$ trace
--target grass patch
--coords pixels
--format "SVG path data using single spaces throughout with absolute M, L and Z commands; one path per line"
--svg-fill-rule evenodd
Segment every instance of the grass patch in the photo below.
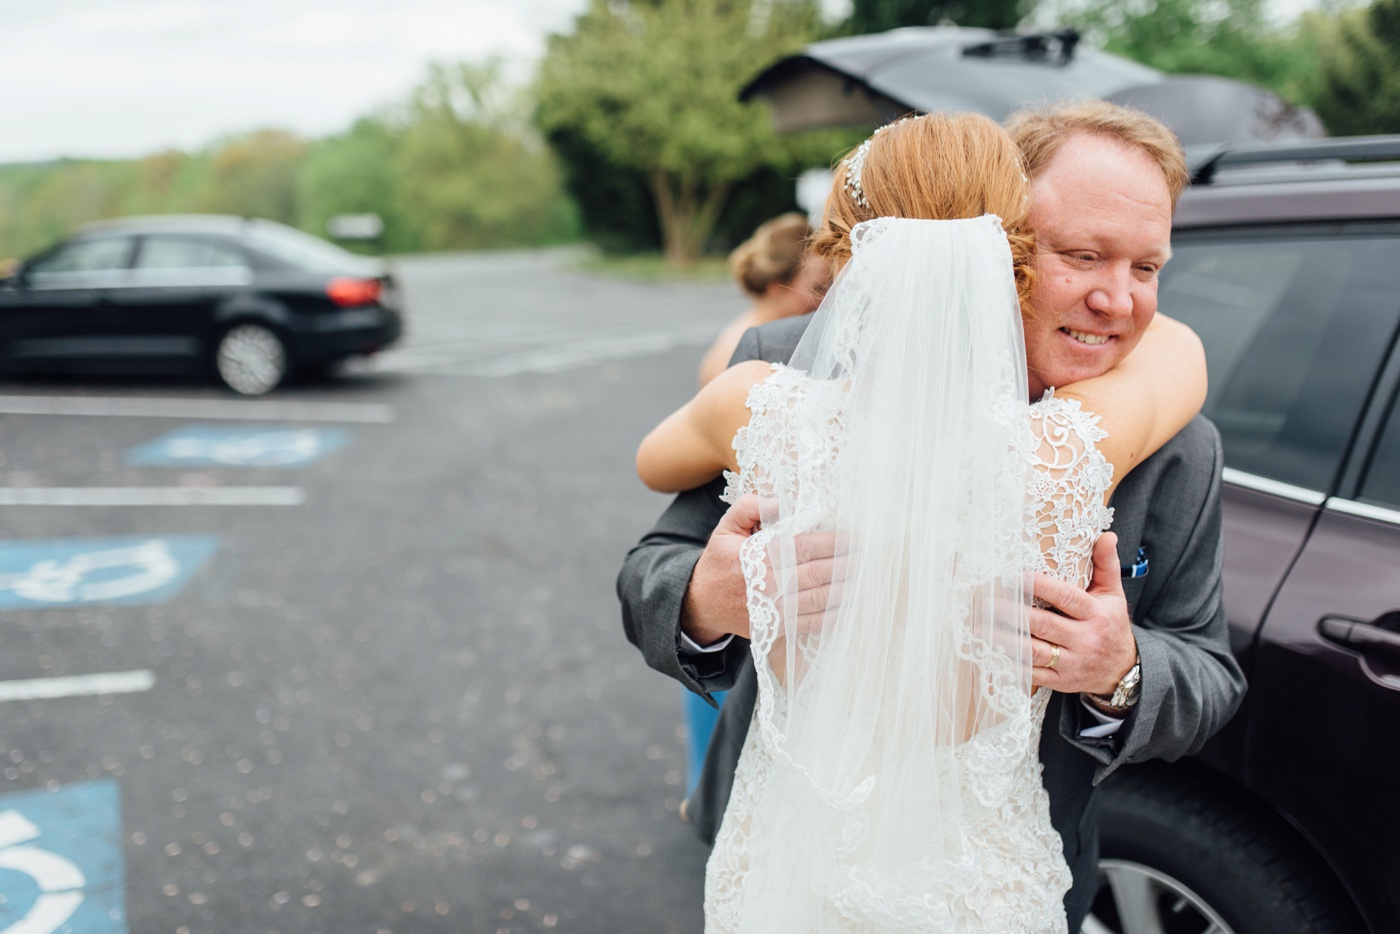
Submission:
M 721 257 L 703 257 L 690 267 L 680 268 L 669 265 L 660 253 L 650 253 L 623 255 L 608 255 L 600 253 L 591 253 L 578 260 L 577 269 L 610 277 L 642 282 L 686 281 L 697 282 L 719 282 L 728 280 L 730 276 L 726 258 Z

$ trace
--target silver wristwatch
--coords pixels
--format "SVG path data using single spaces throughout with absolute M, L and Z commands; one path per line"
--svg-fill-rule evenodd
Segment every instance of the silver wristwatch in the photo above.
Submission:
M 1108 708 L 1121 711 L 1129 709 L 1136 704 L 1139 698 L 1139 687 L 1141 675 L 1140 657 L 1136 657 L 1133 665 L 1118 683 L 1111 696 L 1093 694 L 1089 695 L 1099 703 Z

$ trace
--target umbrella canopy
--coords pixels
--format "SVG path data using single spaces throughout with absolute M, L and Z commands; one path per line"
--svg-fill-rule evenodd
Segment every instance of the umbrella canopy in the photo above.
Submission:
M 740 93 L 741 100 L 764 98 L 772 104 L 776 128 L 781 132 L 840 125 L 880 125 L 911 111 L 961 110 L 982 112 L 999 120 L 1023 104 L 1081 97 L 1106 97 L 1120 90 L 1144 86 L 1162 80 L 1160 72 L 1120 57 L 1081 47 L 1074 31 L 1006 37 L 991 30 L 945 26 L 904 28 L 882 33 L 824 41 L 809 45 L 802 53 L 779 61 L 754 78 Z
M 1267 90 L 1229 79 L 1203 76 L 1167 76 L 1151 68 L 1105 52 L 1082 47 L 1075 31 L 1017 35 L 1000 34 L 990 30 L 946 26 L 909 28 L 813 43 L 798 55 L 782 59 L 755 77 L 740 93 L 740 100 L 765 99 L 771 104 L 775 127 L 780 133 L 829 126 L 880 126 L 911 111 L 978 111 L 1000 121 L 1020 106 L 1091 97 L 1108 99 L 1140 108 L 1169 124 L 1186 145 L 1326 136 L 1324 128 L 1310 109 L 1294 107 Z
M 1213 76 L 1183 75 L 1169 77 L 1164 81 L 1115 92 L 1108 99 L 1146 112 L 1172 127 L 1184 145 L 1189 147 L 1205 144 L 1319 138 L 1327 135 L 1322 123 L 1312 110 L 1290 104 L 1270 91 L 1239 81 Z

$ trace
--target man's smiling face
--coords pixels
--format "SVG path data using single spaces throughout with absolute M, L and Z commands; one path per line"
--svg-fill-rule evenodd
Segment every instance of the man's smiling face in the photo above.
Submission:
M 1024 321 L 1031 399 L 1038 399 L 1046 388 L 1065 385 L 1106 373 L 1134 348 L 1156 311 L 1158 272 L 1170 256 L 1171 198 L 1163 172 L 1145 151 L 1105 137 L 1083 133 L 1066 140 L 1030 186 L 1030 222 L 1037 239 L 1036 278 L 1032 299 L 1033 314 Z

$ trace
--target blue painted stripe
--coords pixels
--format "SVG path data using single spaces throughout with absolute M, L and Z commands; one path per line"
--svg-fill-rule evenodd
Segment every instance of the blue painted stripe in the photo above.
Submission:
M 116 781 L 100 780 L 64 786 L 53 791 L 39 790 L 0 795 L 0 902 L 0 932 L 24 922 L 37 934 L 59 931 L 69 934 L 126 934 L 128 928 L 124 897 L 124 875 L 119 790 Z
M 176 430 L 126 451 L 125 464 L 140 466 L 203 466 L 303 468 L 349 443 L 350 433 L 345 429 L 278 426 L 240 427 L 193 425 Z

